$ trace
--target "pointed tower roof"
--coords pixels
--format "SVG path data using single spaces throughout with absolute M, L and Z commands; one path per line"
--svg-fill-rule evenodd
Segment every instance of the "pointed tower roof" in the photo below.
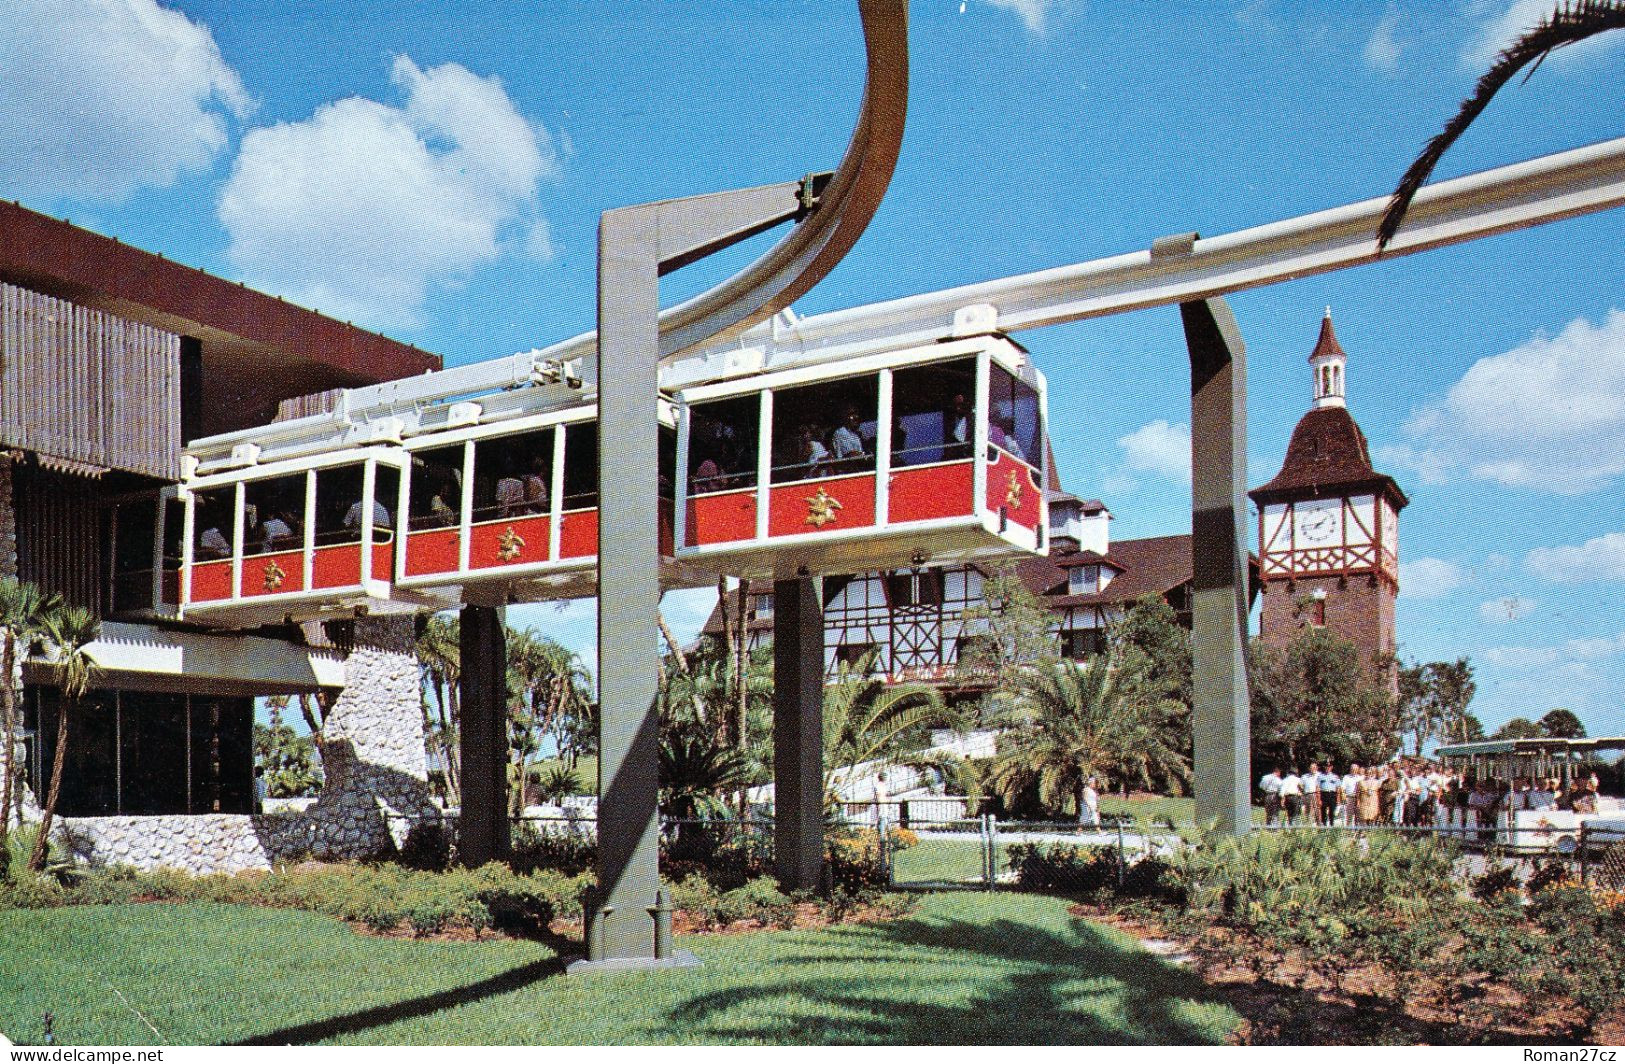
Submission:
M 1330 357 L 1347 357 L 1346 352 L 1342 349 L 1334 331 L 1330 309 L 1328 305 L 1322 320 L 1318 340 L 1309 358 L 1311 362 L 1321 358 Z
M 1260 506 L 1272 502 L 1326 497 L 1368 491 L 1389 496 L 1396 508 L 1403 508 L 1409 501 L 1394 479 L 1373 469 L 1365 436 L 1338 396 L 1335 405 L 1326 405 L 1323 398 L 1317 398 L 1316 406 L 1304 415 L 1294 429 L 1283 466 L 1275 478 L 1248 494 Z M 1347 357 L 1337 340 L 1328 308 L 1310 361 Z

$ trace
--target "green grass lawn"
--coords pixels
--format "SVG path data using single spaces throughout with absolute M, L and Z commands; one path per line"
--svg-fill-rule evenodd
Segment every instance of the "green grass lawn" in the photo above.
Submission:
M 1184 1044 L 1221 1042 L 1239 1018 L 1198 979 L 1145 953 L 1130 938 L 1068 915 L 1064 900 L 1029 895 L 959 893 L 927 896 L 916 915 L 888 923 L 794 932 L 685 936 L 679 941 L 706 961 L 703 969 L 566 978 L 552 949 L 531 942 L 440 943 L 363 937 L 330 918 L 294 912 L 209 904 L 153 905 L 0 912 L 0 1031 L 19 1042 L 39 1042 L 41 1012 L 54 1013 L 58 1041 L 67 1044 L 211 1043 L 241 1041 L 394 1044 L 572 1043 Z

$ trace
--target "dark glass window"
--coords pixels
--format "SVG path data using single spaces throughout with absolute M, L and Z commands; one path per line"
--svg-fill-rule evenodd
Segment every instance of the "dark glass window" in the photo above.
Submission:
M 893 394 L 892 463 L 896 467 L 969 458 L 975 437 L 974 401 L 975 393 L 975 358 L 967 358 L 944 363 L 900 369 L 894 373 Z
M 677 434 L 676 428 L 662 424 L 658 427 L 657 449 L 658 497 L 671 502 L 674 498 L 674 473 L 676 468 Z
M 1093 629 L 1072 629 L 1061 632 L 1061 652 L 1064 657 L 1074 660 L 1082 660 L 1107 653 L 1107 637 L 1104 629 Z
M 204 562 L 231 557 L 234 522 L 235 488 L 225 487 L 197 493 L 195 502 L 193 556 L 195 561 Z
M 1012 375 L 995 363 L 990 369 L 989 443 L 1036 467 L 1041 464 L 1042 456 L 1040 452 L 1042 429 L 1038 397 L 1035 389 Z
M 878 403 L 878 377 L 865 376 L 777 390 L 774 394 L 773 438 L 773 483 L 782 483 L 873 471 Z
M 481 440 L 475 444 L 475 488 L 474 521 L 508 520 L 518 517 L 550 514 L 555 427 L 548 426 L 525 433 Z
M 690 412 L 690 434 L 688 460 L 689 490 L 692 495 L 756 486 L 760 416 L 760 399 L 757 394 L 743 396 L 695 405 Z
M 927 606 L 940 606 L 943 600 L 944 588 L 943 573 L 939 570 L 930 569 L 915 571 L 899 571 L 886 575 L 886 585 L 888 602 L 892 609 Z
M 563 510 L 589 509 L 598 507 L 598 448 L 597 423 L 589 421 L 569 425 L 566 430 Z
M 247 482 L 245 487 L 244 536 L 244 556 L 302 549 L 304 540 L 306 492 L 306 475 L 300 474 Z
M 152 605 L 153 590 L 152 583 L 158 504 L 157 495 L 119 504 L 116 511 L 113 556 L 113 571 L 111 612 L 115 614 L 150 609 Z
M 250 813 L 253 793 L 252 732 L 253 699 L 242 697 L 220 698 L 139 692 L 95 691 L 80 702 L 72 722 L 58 809 L 63 816 L 158 815 L 217 812 Z M 42 792 L 51 772 L 60 699 L 57 687 L 29 684 L 24 699 L 28 781 L 38 794 Z
M 409 497 L 409 529 L 416 530 L 455 527 L 459 524 L 462 495 L 464 444 L 458 444 L 415 452 L 411 456 L 411 473 Z

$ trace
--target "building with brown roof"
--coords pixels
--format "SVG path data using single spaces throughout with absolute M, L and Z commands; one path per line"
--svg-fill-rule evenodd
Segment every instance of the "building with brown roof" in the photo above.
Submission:
M 250 859 L 255 792 L 252 729 L 255 696 L 320 692 L 340 709 L 365 694 L 370 712 L 384 718 L 390 697 L 346 686 L 346 656 L 331 645 L 310 646 L 299 627 L 222 635 L 161 619 L 154 610 L 155 589 L 179 557 L 179 521 L 171 523 L 175 543 L 154 543 L 161 492 L 178 481 L 183 440 L 272 421 L 280 404 L 323 389 L 380 382 L 440 367 L 434 355 L 13 204 L 0 203 L 0 573 L 32 583 L 102 618 L 102 636 L 87 648 L 98 667 L 96 684 L 70 736 L 59 810 L 92 837 L 107 826 L 99 819 L 207 814 L 242 816 L 242 823 L 211 822 L 205 845 L 171 834 L 187 851 L 165 854 L 162 863 L 185 863 L 201 852 L 221 866 Z M 23 777 L 39 782 L 51 764 L 58 708 L 55 669 L 47 657 L 25 663 Z M 124 848 L 100 856 L 156 863 L 140 823 L 101 839 Z M 364 760 L 368 738 L 357 730 L 346 746 Z M 405 689 L 416 700 L 415 663 Z
M 1295 428 L 1281 470 L 1273 479 L 1249 493 L 1259 512 L 1259 556 L 1264 595 L 1259 634 L 1267 642 L 1283 646 L 1303 625 L 1323 626 L 1356 643 L 1369 674 L 1396 649 L 1395 602 L 1398 592 L 1398 516 L 1409 500 L 1393 478 L 1373 469 L 1365 436 L 1347 408 L 1345 378 L 1347 356 L 1336 337 L 1328 307 L 1310 360 L 1313 403 Z

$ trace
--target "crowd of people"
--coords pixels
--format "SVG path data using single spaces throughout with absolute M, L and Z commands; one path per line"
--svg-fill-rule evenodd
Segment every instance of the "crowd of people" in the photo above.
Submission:
M 1371 826 L 1434 827 L 1490 825 L 1502 810 L 1567 810 L 1584 813 L 1598 812 L 1598 777 L 1578 778 L 1566 789 L 1559 779 L 1520 778 L 1509 788 L 1490 779 L 1464 776 L 1444 766 L 1421 762 L 1365 767 L 1355 763 L 1339 774 L 1332 763 L 1310 762 L 1306 771 L 1278 765 L 1258 781 L 1267 826 Z

